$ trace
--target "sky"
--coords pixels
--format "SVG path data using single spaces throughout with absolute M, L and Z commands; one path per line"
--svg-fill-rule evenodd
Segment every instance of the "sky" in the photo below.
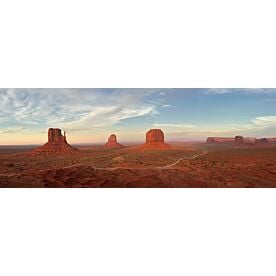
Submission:
M 32 89 L 0 89 L 0 145 L 33 144 L 44 144 L 47 140 L 47 129 L 51 127 L 61 128 L 67 132 L 67 140 L 71 143 L 105 143 L 110 134 L 115 133 L 120 142 L 144 142 L 146 131 L 152 128 L 161 128 L 165 133 L 166 141 L 178 141 L 205 140 L 210 136 L 220 136 L 231 137 L 237 135 L 256 137 L 276 137 L 276 89 L 156 89 L 36 89 Z

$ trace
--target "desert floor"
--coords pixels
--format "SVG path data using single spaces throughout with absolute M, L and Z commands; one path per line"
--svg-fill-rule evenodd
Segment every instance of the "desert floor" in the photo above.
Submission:
M 120 149 L 107 150 L 100 146 L 79 146 L 80 153 L 68 156 L 32 156 L 28 154 L 34 148 L 21 146 L 15 147 L 0 147 L 0 187 L 121 187 L 226 187 L 276 187 L 276 146 L 268 146 L 258 147 L 250 146 L 216 145 L 184 143 L 172 145 L 172 149 L 161 151 L 141 151 L 137 145 Z

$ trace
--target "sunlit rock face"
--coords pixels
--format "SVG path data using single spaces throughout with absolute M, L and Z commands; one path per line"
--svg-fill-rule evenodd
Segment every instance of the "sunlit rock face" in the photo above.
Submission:
M 143 150 L 159 150 L 170 149 L 170 147 L 169 145 L 165 143 L 165 139 L 164 132 L 160 129 L 150 129 L 146 134 L 146 142 L 142 147 Z
M 35 155 L 68 155 L 76 153 L 80 152 L 78 151 L 80 150 L 74 148 L 70 145 L 67 143 L 66 134 L 62 135 L 61 129 L 57 128 L 49 128 L 48 131 L 48 142 L 42 146 L 34 150 L 33 153 Z
M 149 130 L 146 134 L 146 143 L 155 143 L 157 142 L 164 143 L 164 134 L 162 130 L 160 129 L 153 129 Z
M 48 130 L 48 142 L 51 143 L 58 143 L 56 144 L 63 142 L 67 143 L 66 138 L 65 131 L 63 136 L 61 130 L 62 129 L 56 128 L 51 128 L 49 129 Z
M 121 144 L 117 142 L 117 138 L 115 134 L 111 134 L 109 138 L 108 137 L 108 141 L 105 145 L 105 148 L 123 148 L 123 144 L 122 146 Z

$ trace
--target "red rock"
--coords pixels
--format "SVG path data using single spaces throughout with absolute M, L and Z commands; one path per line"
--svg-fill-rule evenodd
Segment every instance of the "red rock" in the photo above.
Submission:
M 207 139 L 207 143 L 212 144 L 230 143 L 233 143 L 237 145 L 248 144 L 253 144 L 255 143 L 257 139 L 255 138 L 239 136 L 237 136 L 233 138 L 231 137 L 208 137 Z
M 105 144 L 105 148 L 123 148 L 124 146 L 117 142 L 117 138 L 115 134 L 114 134 L 110 135 L 110 136 L 107 143 Z
M 208 137 L 207 139 L 207 143 L 213 144 L 228 143 L 233 143 L 235 142 L 235 138 L 229 137 Z
M 271 144 L 276 144 L 276 138 L 267 138 L 268 142 Z
M 165 143 L 165 139 L 163 131 L 160 129 L 150 129 L 146 134 L 146 142 L 142 147 L 143 150 L 163 150 L 170 149 L 170 147 L 169 145 Z
M 262 145 L 269 144 L 269 140 L 266 138 L 259 138 L 261 139 L 256 139 L 256 144 Z
M 48 142 L 42 146 L 36 149 L 31 153 L 35 155 L 41 155 L 39 154 L 46 155 L 53 155 L 51 154 L 60 155 L 65 155 L 77 153 L 80 151 L 67 143 L 67 142 L 65 131 L 63 136 L 60 129 L 56 128 L 50 128 L 48 131 Z
M 240 145 L 245 143 L 245 140 L 243 136 L 235 136 L 235 143 L 236 145 Z
M 48 131 L 48 142 L 53 143 L 55 143 L 66 142 L 67 144 L 65 132 L 64 131 L 64 135 L 62 135 L 61 130 L 62 129 L 54 128 L 56 129 L 50 128 Z
M 244 143 L 246 144 L 250 144 L 254 145 L 256 143 L 257 139 L 256 138 L 246 137 L 244 139 Z

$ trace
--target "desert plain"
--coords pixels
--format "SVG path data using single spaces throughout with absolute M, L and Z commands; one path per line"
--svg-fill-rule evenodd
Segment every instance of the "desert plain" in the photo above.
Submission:
M 215 144 L 188 142 L 170 143 L 170 148 L 165 150 L 141 150 L 140 145 L 127 145 L 123 148 L 106 148 L 101 145 L 73 145 L 79 150 L 69 155 L 31 155 L 36 146 L 0 146 L 0 187 L 46 187 L 50 188 L 81 187 L 118 188 L 130 187 L 135 188 L 201 188 L 206 187 L 213 188 L 218 187 L 222 188 L 253 187 L 276 187 L 276 145 L 263 145 L 255 146 L 249 145 Z

